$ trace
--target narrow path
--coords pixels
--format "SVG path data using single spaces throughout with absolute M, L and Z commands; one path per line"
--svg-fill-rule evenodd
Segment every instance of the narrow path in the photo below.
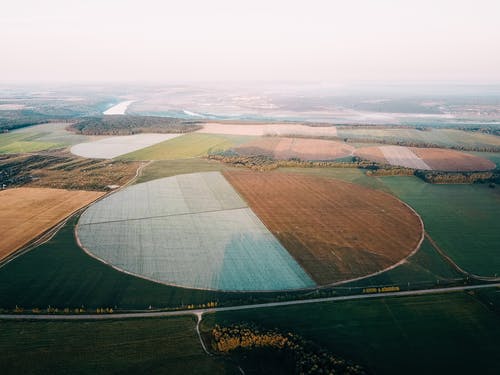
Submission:
M 212 355 L 207 349 L 204 342 L 199 329 L 201 321 L 202 321 L 203 313 L 202 311 L 199 311 L 194 314 L 197 318 L 196 329 L 197 334 L 202 347 L 205 353 L 210 356 Z
M 196 315 L 200 314 L 247 310 L 263 308 L 268 308 L 331 302 L 371 299 L 376 299 L 392 297 L 415 296 L 457 292 L 482 289 L 495 287 L 500 289 L 500 283 L 490 283 L 492 284 L 473 285 L 469 285 L 431 289 L 368 294 L 364 294 L 301 300 L 297 300 L 235 306 L 187 310 L 145 312 L 102 314 L 55 315 L 45 314 L 0 314 L 0 319 L 19 320 L 104 320 L 136 318 L 145 318 Z
M 493 277 L 476 275 L 469 272 L 460 267 L 457 263 L 455 263 L 451 257 L 447 255 L 445 251 L 440 248 L 439 246 L 431 237 L 426 231 L 425 236 L 429 242 L 433 247 L 445 260 L 447 262 L 457 271 L 465 276 L 470 279 L 474 279 L 480 281 L 496 282 L 500 281 L 500 277 Z

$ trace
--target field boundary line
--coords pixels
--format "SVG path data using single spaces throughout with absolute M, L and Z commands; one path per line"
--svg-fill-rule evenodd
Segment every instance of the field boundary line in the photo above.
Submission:
M 426 231 L 425 236 L 436 251 L 454 268 L 460 273 L 468 277 L 479 281 L 483 281 L 496 282 L 500 281 L 500 277 L 496 277 L 482 276 L 471 273 L 467 271 L 462 268 L 442 249 L 439 246 Z
M 106 320 L 136 318 L 145 318 L 164 317 L 194 315 L 198 318 L 198 315 L 231 311 L 236 311 L 290 306 L 321 303 L 347 301 L 369 299 L 378 299 L 392 297 L 417 296 L 467 291 L 490 288 L 500 288 L 500 283 L 490 283 L 492 284 L 470 285 L 442 288 L 381 293 L 365 294 L 361 294 L 346 296 L 327 297 L 321 298 L 301 300 L 296 300 L 245 305 L 199 309 L 167 311 L 121 313 L 101 314 L 56 315 L 44 314 L 0 314 L 0 319 L 11 320 Z

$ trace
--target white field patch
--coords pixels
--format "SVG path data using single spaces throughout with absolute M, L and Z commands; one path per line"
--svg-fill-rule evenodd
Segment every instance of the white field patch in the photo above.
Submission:
M 110 159 L 157 144 L 158 143 L 175 138 L 183 134 L 136 134 L 134 135 L 110 137 L 91 142 L 77 144 L 71 148 L 71 153 L 80 156 L 88 158 L 106 159 Z
M 232 124 L 210 123 L 204 123 L 202 129 L 197 131 L 201 133 L 214 134 L 240 135 L 257 136 L 293 136 L 326 137 L 333 137 L 337 136 L 337 128 L 333 126 L 323 127 L 316 127 L 297 124 Z
M 300 266 L 271 233 L 219 172 L 206 172 L 169 177 L 131 186 L 96 203 L 83 213 L 77 226 L 77 235 L 84 249 L 92 255 L 120 270 L 152 280 L 168 284 L 202 289 L 246 291 L 251 290 L 279 290 L 312 287 L 316 285 Z
M 5 110 L 20 110 L 26 108 L 26 105 L 22 104 L 7 103 L 3 104 L 0 104 L 0 111 Z
M 386 160 L 392 165 L 401 166 L 415 169 L 428 170 L 432 170 L 432 168 L 428 165 L 407 147 L 397 146 L 381 146 L 380 148 Z
M 103 112 L 104 115 L 122 115 L 126 113 L 126 111 L 130 104 L 131 104 L 135 101 L 133 100 L 127 100 L 129 101 L 124 101 L 119 103 Z

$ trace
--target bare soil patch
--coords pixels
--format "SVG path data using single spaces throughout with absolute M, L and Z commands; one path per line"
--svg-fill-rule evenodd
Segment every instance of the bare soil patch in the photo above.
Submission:
M 420 218 L 406 205 L 390 195 L 338 180 L 275 172 L 262 173 L 247 171 L 227 171 L 223 173 L 228 180 L 242 195 L 252 209 L 292 255 L 317 283 L 323 285 L 368 275 L 387 268 L 397 263 L 412 253 L 419 245 L 422 237 L 423 227 Z
M 495 168 L 497 166 L 492 161 L 473 155 L 468 154 L 458 151 L 445 149 L 431 148 L 411 148 L 411 151 L 423 160 L 434 170 L 443 171 L 487 171 Z
M 235 151 L 244 156 L 266 155 L 281 160 L 286 160 L 292 158 L 298 158 L 302 160 L 332 160 L 344 157 L 352 154 L 354 148 L 346 143 L 326 140 L 299 138 L 290 138 L 266 137 L 255 140 L 236 148 Z
M 104 193 L 99 192 L 38 188 L 14 188 L 0 191 L 0 233 L 0 260 L 11 254 L 27 243 L 43 233 L 72 213 L 103 195 Z

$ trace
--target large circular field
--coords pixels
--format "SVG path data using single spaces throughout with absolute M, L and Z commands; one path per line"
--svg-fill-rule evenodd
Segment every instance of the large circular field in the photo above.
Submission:
M 377 147 L 366 147 L 355 150 L 355 155 L 365 159 L 383 164 L 388 164 L 416 169 L 429 170 L 447 171 L 451 172 L 456 171 L 487 171 L 495 168 L 495 164 L 489 160 L 477 156 L 454 150 L 434 148 L 423 148 L 396 146 L 379 146 Z
M 423 225 L 418 215 L 409 207 L 394 197 L 388 194 L 338 180 L 277 172 L 261 173 L 242 170 L 225 172 L 225 176 L 245 199 L 253 210 L 296 260 L 319 285 L 329 284 L 372 274 L 393 266 L 413 253 L 420 245 L 423 238 Z

